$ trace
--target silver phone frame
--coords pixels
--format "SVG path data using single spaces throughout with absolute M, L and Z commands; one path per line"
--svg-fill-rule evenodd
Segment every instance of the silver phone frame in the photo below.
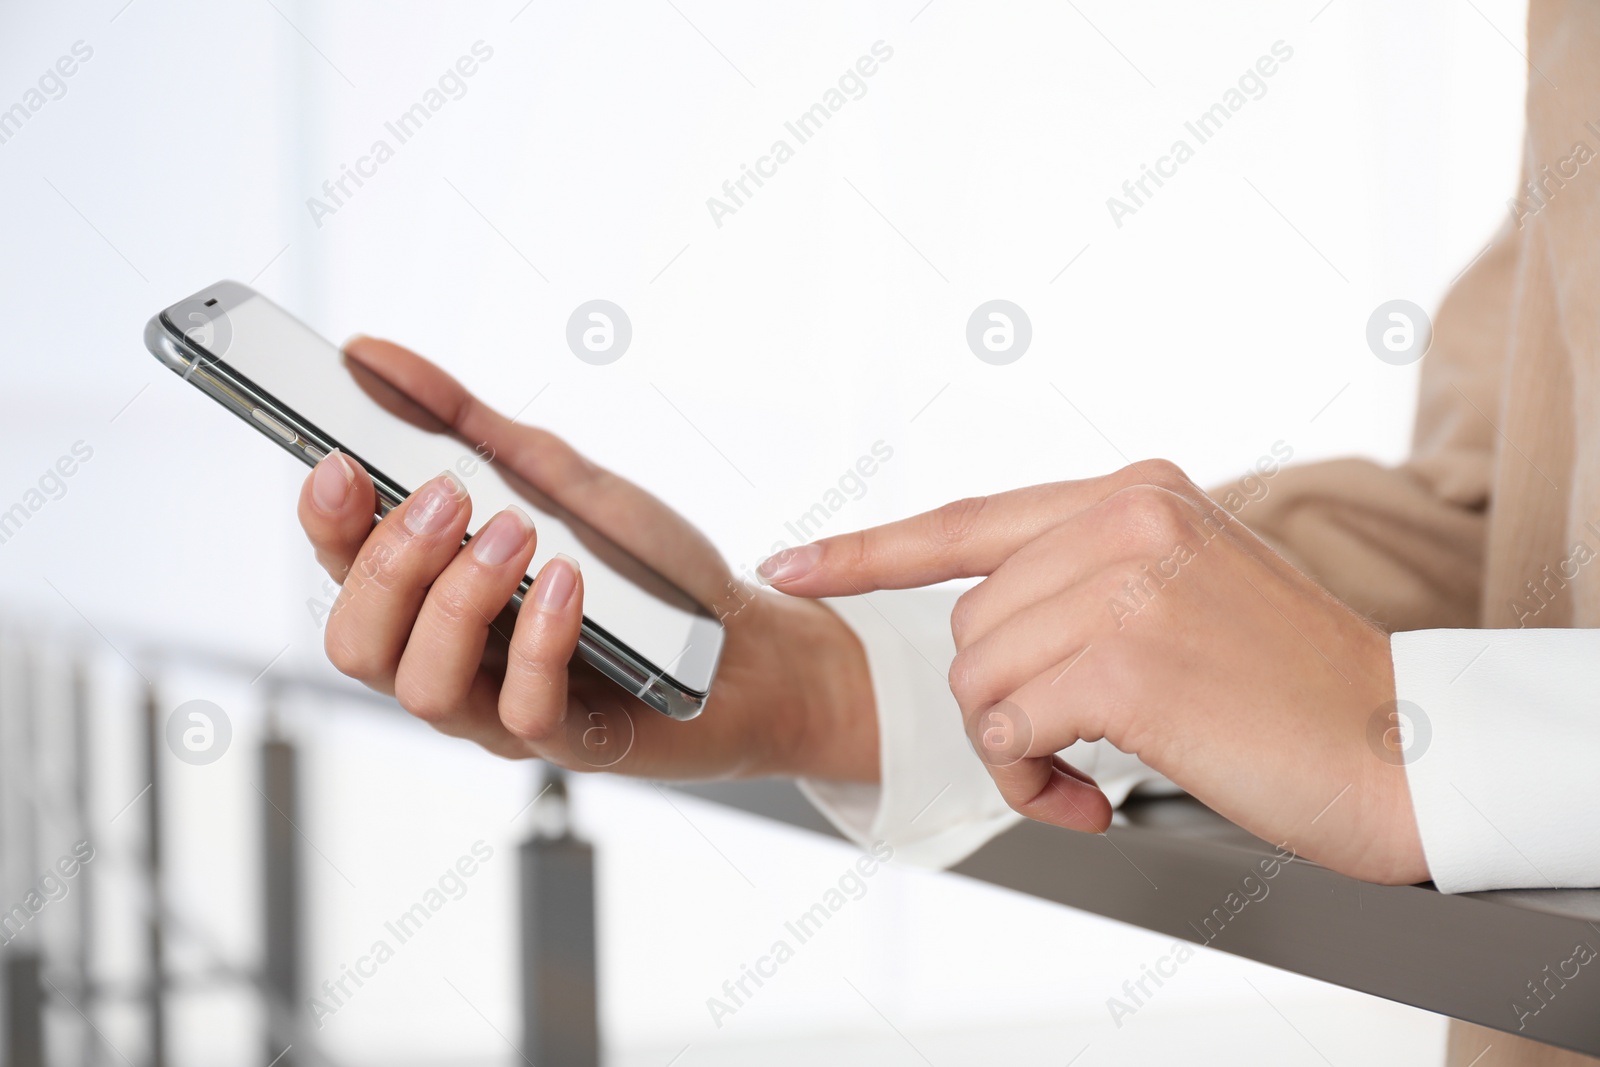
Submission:
M 410 495 L 363 459 L 340 446 L 337 440 L 303 419 L 227 366 L 226 361 L 199 348 L 165 318 L 166 309 L 149 319 L 144 332 L 145 347 L 162 363 L 309 467 L 336 448 L 363 466 L 374 483 L 380 508 L 374 518 L 379 519 Z M 578 654 L 597 671 L 651 707 L 673 719 L 683 721 L 696 717 L 703 710 L 710 693 L 692 691 L 584 615 L 578 643 Z M 525 576 L 510 601 L 519 611 L 532 579 Z M 295 434 L 293 441 L 280 435 L 256 417 L 256 411 Z M 235 286 L 255 296 L 261 295 L 238 282 L 224 281 L 200 291 L 196 297 L 224 286 Z M 709 675 L 714 679 L 726 633 L 717 619 L 719 647 Z

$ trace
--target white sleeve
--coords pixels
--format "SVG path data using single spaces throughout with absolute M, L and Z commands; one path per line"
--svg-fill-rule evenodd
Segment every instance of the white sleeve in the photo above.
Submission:
M 872 678 L 880 735 L 880 785 L 801 780 L 801 789 L 842 833 L 865 848 L 880 840 L 894 848 L 897 859 L 920 866 L 945 867 L 959 862 L 1021 818 L 1008 807 L 966 737 L 960 710 L 947 685 L 947 672 L 955 653 L 948 620 L 961 590 L 948 587 L 881 592 L 826 602 L 853 629 L 864 647 Z M 1104 741 L 1071 745 L 1061 753 L 1075 767 L 1094 777 L 1115 806 L 1141 783 L 1171 784 Z
M 1600 722 L 1600 630 L 1528 629 L 1522 630 L 1432 630 L 1394 633 L 1391 642 L 1399 712 L 1412 720 L 1403 748 L 1407 778 L 1426 860 L 1436 886 L 1445 893 L 1519 887 L 1600 887 Z

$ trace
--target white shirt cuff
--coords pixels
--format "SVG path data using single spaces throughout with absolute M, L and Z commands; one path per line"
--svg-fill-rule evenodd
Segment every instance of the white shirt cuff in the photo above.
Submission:
M 966 737 L 959 708 L 947 685 L 947 672 L 955 653 L 948 620 L 961 589 L 938 587 L 884 592 L 826 601 L 861 639 L 871 672 L 880 734 L 881 781 L 878 785 L 801 780 L 800 789 L 841 832 L 864 848 L 880 840 L 890 845 L 901 862 L 936 868 L 958 863 L 1021 818 L 1008 807 Z M 1147 783 L 1173 790 L 1168 781 L 1104 741 L 1077 743 L 1061 752 L 1070 764 L 1095 778 L 1114 806 L 1121 803 L 1135 788 Z
M 1600 630 L 1530 629 L 1525 630 L 1425 630 L 1391 635 L 1398 712 L 1410 719 L 1410 736 L 1403 738 L 1406 773 L 1423 848 L 1435 885 L 1444 893 L 1520 887 L 1600 887 L 1600 783 L 1600 713 Z

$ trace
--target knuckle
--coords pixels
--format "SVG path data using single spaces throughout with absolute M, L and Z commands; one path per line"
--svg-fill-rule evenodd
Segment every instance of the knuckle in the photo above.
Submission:
M 1013 787 L 1002 790 L 1002 795 L 1008 807 L 1015 812 L 1029 818 L 1034 818 L 1037 813 L 1039 797 L 1037 794 L 1031 796 L 1025 795 Z
M 549 738 L 549 731 L 540 727 L 538 720 L 526 715 L 518 713 L 502 712 L 501 716 L 502 724 L 509 734 L 520 741 L 536 745 L 546 742 Z M 541 757 L 555 762 L 555 753 L 541 753 Z
M 947 673 L 948 684 L 959 705 L 965 707 L 975 704 L 980 696 L 984 682 L 985 673 L 978 655 L 972 648 L 960 650 L 953 659 Z
M 330 620 L 324 635 L 324 650 L 331 664 L 342 674 L 362 682 L 369 682 L 379 678 L 384 664 L 373 649 L 364 645 L 350 629 L 336 620 Z
M 316 547 L 314 551 L 314 558 L 318 564 L 335 584 L 342 584 L 350 573 L 352 565 L 349 561 L 332 550 Z
M 627 486 L 622 479 L 610 470 L 599 466 L 574 451 L 571 456 L 574 473 L 573 482 L 574 487 L 601 494 L 615 492 Z
M 941 506 L 931 513 L 927 532 L 935 547 L 948 549 L 959 545 L 972 536 L 988 503 L 988 497 L 970 497 L 954 501 Z
M 468 590 L 455 583 L 440 583 L 429 593 L 429 602 L 441 625 L 447 630 L 456 631 L 470 625 L 475 621 L 486 625 L 487 621 L 477 607 Z
M 1085 687 L 1100 694 L 1102 700 L 1085 705 L 1084 712 L 1086 719 L 1093 720 L 1095 710 L 1118 706 L 1126 700 L 1131 688 L 1149 673 L 1150 664 L 1145 659 L 1143 641 L 1135 634 L 1124 640 L 1097 642 L 1093 650 L 1093 659 L 1078 665 L 1084 668 L 1078 680 Z
M 1006 803 L 1013 811 L 1030 819 L 1047 819 L 1050 806 L 1050 791 L 1047 786 L 1035 792 L 1020 791 L 1020 786 L 1013 785 L 1002 791 Z
M 347 571 L 343 580 L 344 584 L 358 591 L 367 587 L 385 589 L 390 586 L 398 570 L 399 552 L 387 540 L 372 537 L 354 563 Z
M 1125 538 L 1143 548 L 1167 549 L 1186 536 L 1192 509 L 1182 497 L 1170 490 L 1150 485 L 1137 485 L 1121 491 L 1113 498 L 1117 524 Z
M 408 714 L 430 725 L 437 726 L 453 717 L 457 706 L 456 702 L 436 687 L 422 683 L 403 674 L 397 681 L 396 700 Z
M 521 691 L 515 699 L 508 697 L 502 701 L 500 712 L 502 723 L 509 732 L 521 740 L 534 743 L 542 743 L 551 740 L 557 728 L 553 717 L 541 711 L 559 691 L 560 681 L 551 672 L 557 669 L 565 671 L 564 665 L 554 667 L 513 644 L 508 653 L 507 671 L 522 679 Z
M 1159 458 L 1154 458 L 1136 462 L 1133 466 L 1134 471 L 1150 484 L 1174 491 L 1181 491 L 1192 487 L 1193 483 L 1179 465 L 1170 460 Z
M 1097 595 L 1103 596 L 1109 603 L 1124 604 L 1148 589 L 1148 575 L 1131 561 L 1106 567 L 1095 579 Z M 1142 606 L 1142 602 L 1134 601 L 1135 608 Z
M 520 458 L 535 468 L 555 472 L 562 483 L 570 489 L 584 489 L 607 488 L 615 475 L 589 460 L 562 437 L 548 430 L 518 424 L 523 436 L 519 447 Z
M 517 427 L 519 436 L 518 444 L 522 452 L 532 458 L 548 461 L 564 459 L 572 452 L 571 446 L 561 437 L 548 429 L 519 423 Z
M 964 648 L 968 643 L 967 638 L 977 621 L 979 615 L 978 590 L 982 586 L 976 586 L 962 594 L 957 600 L 952 610 L 950 619 L 951 631 L 957 649 Z
M 612 768 L 597 764 L 588 759 L 576 748 L 568 744 L 547 744 L 540 747 L 537 742 L 530 742 L 539 747 L 539 757 L 546 762 L 564 771 L 581 774 L 595 774 Z
M 831 540 L 828 550 L 831 558 L 838 558 L 842 567 L 846 574 L 855 575 L 871 570 L 873 562 L 873 550 L 874 542 L 865 531 L 854 531 L 839 535 Z
M 527 709 L 520 709 L 513 711 L 503 711 L 501 715 L 502 724 L 511 735 L 521 741 L 536 745 L 545 745 L 553 740 L 556 732 L 554 722 L 549 717 L 537 714 Z M 552 753 L 543 753 L 548 759 Z

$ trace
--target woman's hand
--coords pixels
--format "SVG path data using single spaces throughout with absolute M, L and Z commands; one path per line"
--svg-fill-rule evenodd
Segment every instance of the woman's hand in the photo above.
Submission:
M 955 503 L 903 521 L 790 550 L 763 563 L 759 573 L 781 591 L 803 597 L 837 596 L 984 575 L 984 580 L 961 597 L 950 621 L 958 652 L 948 676 L 974 744 L 1010 805 L 1025 816 L 1070 828 L 1101 831 L 1110 823 L 1110 806 L 1096 785 L 1053 754 L 1080 739 L 1107 739 L 1255 834 L 1347 874 L 1373 881 L 1408 883 L 1428 878 L 1402 766 L 1371 737 L 1382 737 L 1396 697 L 1387 636 L 1282 559 L 1171 464 L 1152 460 L 1097 479 L 1040 486 Z
M 741 586 L 704 536 L 650 494 L 590 462 L 550 433 L 511 422 L 479 401 L 442 370 L 395 344 L 361 337 L 347 344 L 346 356 L 413 399 L 470 443 L 629 551 L 724 618 L 726 643 L 707 710 L 691 722 L 670 721 L 574 658 L 583 607 L 583 577 L 573 562 L 558 556 L 545 563 L 515 620 L 502 614 L 535 554 L 537 526 L 518 510 L 474 518 L 467 491 L 447 473 L 428 482 L 374 526 L 375 489 L 360 465 L 337 453 L 321 461 L 300 493 L 298 515 L 321 564 L 342 587 L 326 622 L 326 653 L 340 671 L 396 698 L 406 710 L 449 735 L 466 737 L 505 757 L 541 757 L 565 768 L 664 778 L 703 778 L 778 774 L 872 781 L 878 776 L 877 729 L 865 657 L 852 632 L 825 607 Z M 469 527 L 478 531 L 465 547 L 460 542 Z

